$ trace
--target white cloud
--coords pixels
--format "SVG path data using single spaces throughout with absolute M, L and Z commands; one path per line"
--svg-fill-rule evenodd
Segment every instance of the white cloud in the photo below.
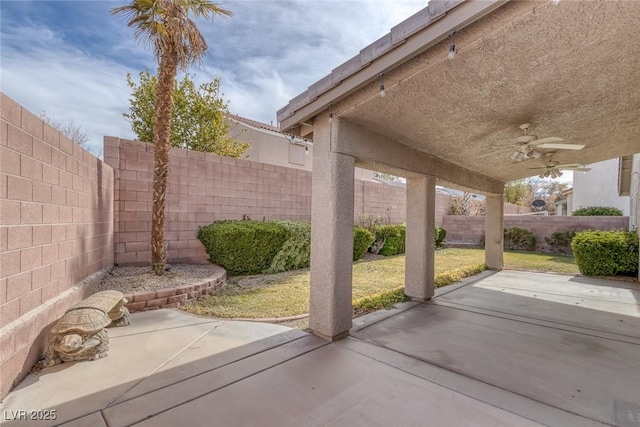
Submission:
M 392 5 L 381 1 L 290 1 L 232 1 L 222 5 L 234 11 L 234 17 L 229 20 L 216 19 L 213 24 L 200 23 L 200 28 L 209 43 L 210 53 L 204 60 L 203 69 L 188 70 L 200 81 L 221 77 L 223 92 L 232 112 L 257 120 L 268 122 L 275 119 L 276 111 L 294 97 L 366 46 L 388 32 L 390 28 L 427 5 L 424 1 L 394 1 Z M 147 46 L 140 46 L 133 38 L 133 32 L 123 19 L 110 16 L 108 11 L 115 3 L 91 2 L 55 2 L 61 5 L 66 4 L 66 10 L 38 7 L 39 2 L 9 2 L 10 7 L 3 5 L 3 23 L 10 19 L 13 25 L 2 25 L 2 91 L 35 114 L 45 111 L 59 120 L 72 119 L 91 135 L 91 146 L 101 148 L 103 135 L 133 137 L 129 125 L 121 114 L 127 110 L 130 92 L 125 79 L 127 71 L 135 75 L 144 68 L 155 69 L 153 57 Z

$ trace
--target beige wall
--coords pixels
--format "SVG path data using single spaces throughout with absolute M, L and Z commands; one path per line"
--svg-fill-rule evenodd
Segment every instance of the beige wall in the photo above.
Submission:
M 59 133 L 5 95 L 0 94 L 0 326 L 0 396 L 4 396 L 16 381 L 20 380 L 42 355 L 50 326 L 67 308 L 90 292 L 91 281 L 82 282 L 87 278 L 111 266 L 113 262 L 113 169 Z
M 284 134 L 266 129 L 257 128 L 244 123 L 233 120 L 233 123 L 228 134 L 252 145 L 246 153 L 247 160 L 279 166 L 310 171 L 312 170 L 313 156 L 313 142 L 305 144 L 303 140 L 296 138 L 296 144 L 291 144 L 290 140 Z M 355 168 L 355 179 L 373 181 L 373 172 L 365 169 Z M 305 155 L 305 148 L 309 150 Z
M 312 166 L 313 144 L 307 144 L 308 151 L 308 155 L 302 154 L 303 165 L 299 161 L 300 157 L 296 151 L 303 152 L 305 147 L 304 145 L 291 144 L 290 140 L 283 134 L 265 129 L 259 129 L 240 122 L 233 121 L 233 125 L 230 129 L 229 134 L 247 143 L 251 146 L 245 154 L 248 160 L 297 169 L 311 170 Z
M 630 215 L 630 201 L 628 196 L 618 196 L 619 159 L 615 158 L 600 162 L 588 165 L 592 169 L 588 172 L 574 172 L 573 181 L 573 193 L 572 206 L 569 215 L 575 210 L 583 207 L 600 206 L 614 207 L 622 210 L 623 215 Z

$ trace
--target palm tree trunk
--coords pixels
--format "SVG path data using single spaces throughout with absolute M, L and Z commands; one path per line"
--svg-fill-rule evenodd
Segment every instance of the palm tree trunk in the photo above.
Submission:
M 177 70 L 177 60 L 175 52 L 170 51 L 164 53 L 160 59 L 158 82 L 156 93 L 154 136 L 155 154 L 155 162 L 153 188 L 152 226 L 151 241 L 152 269 L 155 274 L 160 275 L 164 273 L 166 265 L 166 257 L 164 249 L 164 235 L 165 201 L 167 183 L 173 102 L 173 88 Z

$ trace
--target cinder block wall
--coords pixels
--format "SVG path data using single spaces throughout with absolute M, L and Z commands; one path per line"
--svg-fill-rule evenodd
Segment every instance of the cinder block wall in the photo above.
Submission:
M 166 200 L 165 238 L 168 243 L 167 256 L 171 262 L 183 262 L 206 263 L 208 258 L 197 236 L 198 228 L 217 220 L 228 219 L 242 219 L 245 215 L 256 220 L 266 219 L 299 220 L 309 219 L 310 205 L 311 174 L 307 171 L 282 167 L 176 148 L 171 148 L 170 162 Z M 121 265 L 141 265 L 150 263 L 150 242 L 154 148 L 151 144 L 105 136 L 104 147 L 105 162 L 114 168 L 115 178 L 114 190 L 115 198 L 115 263 Z
M 208 258 L 197 236 L 198 228 L 218 220 L 229 219 L 239 220 L 246 216 L 256 220 L 309 220 L 311 216 L 311 172 L 176 148 L 172 148 L 170 153 L 165 232 L 168 259 L 172 262 L 206 263 Z M 115 221 L 114 225 L 115 263 L 119 265 L 142 265 L 150 263 L 150 242 L 154 148 L 152 144 L 105 136 L 104 145 L 105 162 L 114 169 Z M 387 207 L 394 223 L 405 222 L 405 188 L 356 180 L 354 200 L 355 212 L 367 212 L 387 218 Z
M 536 251 L 549 251 L 545 241 L 546 237 L 557 231 L 584 230 L 590 229 L 595 230 L 615 230 L 622 229 L 627 230 L 629 226 L 629 217 L 596 217 L 564 216 L 512 216 L 506 215 L 504 221 L 505 228 L 516 227 L 526 228 L 532 231 L 536 238 Z M 457 243 L 478 243 L 484 240 L 484 231 L 485 217 L 475 216 L 454 216 L 448 215 L 444 217 L 443 225 L 447 232 L 446 243 L 450 244 Z
M 370 214 L 376 217 L 378 216 L 391 223 L 396 224 L 405 222 L 406 208 L 406 196 L 404 187 L 397 187 L 370 181 L 356 180 L 354 188 L 354 210 L 356 221 L 359 214 Z M 308 214 L 310 218 L 311 213 L 309 210 Z
M 0 397 L 4 396 L 15 383 L 21 380 L 43 354 L 51 324 L 70 306 L 91 291 L 91 277 L 113 265 L 113 170 L 5 95 L 0 93 L 0 364 Z

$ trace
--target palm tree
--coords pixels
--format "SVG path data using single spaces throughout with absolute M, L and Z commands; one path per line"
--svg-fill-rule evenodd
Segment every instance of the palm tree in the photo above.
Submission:
M 158 80 L 156 94 L 154 135 L 153 140 L 155 147 L 155 162 L 154 173 L 151 246 L 152 252 L 152 270 L 159 275 L 163 274 L 166 264 L 164 248 L 164 226 L 165 196 L 167 183 L 173 102 L 173 89 L 178 69 L 183 70 L 201 60 L 207 48 L 206 41 L 190 17 L 212 20 L 216 14 L 225 17 L 232 16 L 231 12 L 208 0 L 132 0 L 130 4 L 112 9 L 111 14 L 124 16 L 128 21 L 128 27 L 135 27 L 135 38 L 151 45 L 158 63 Z

